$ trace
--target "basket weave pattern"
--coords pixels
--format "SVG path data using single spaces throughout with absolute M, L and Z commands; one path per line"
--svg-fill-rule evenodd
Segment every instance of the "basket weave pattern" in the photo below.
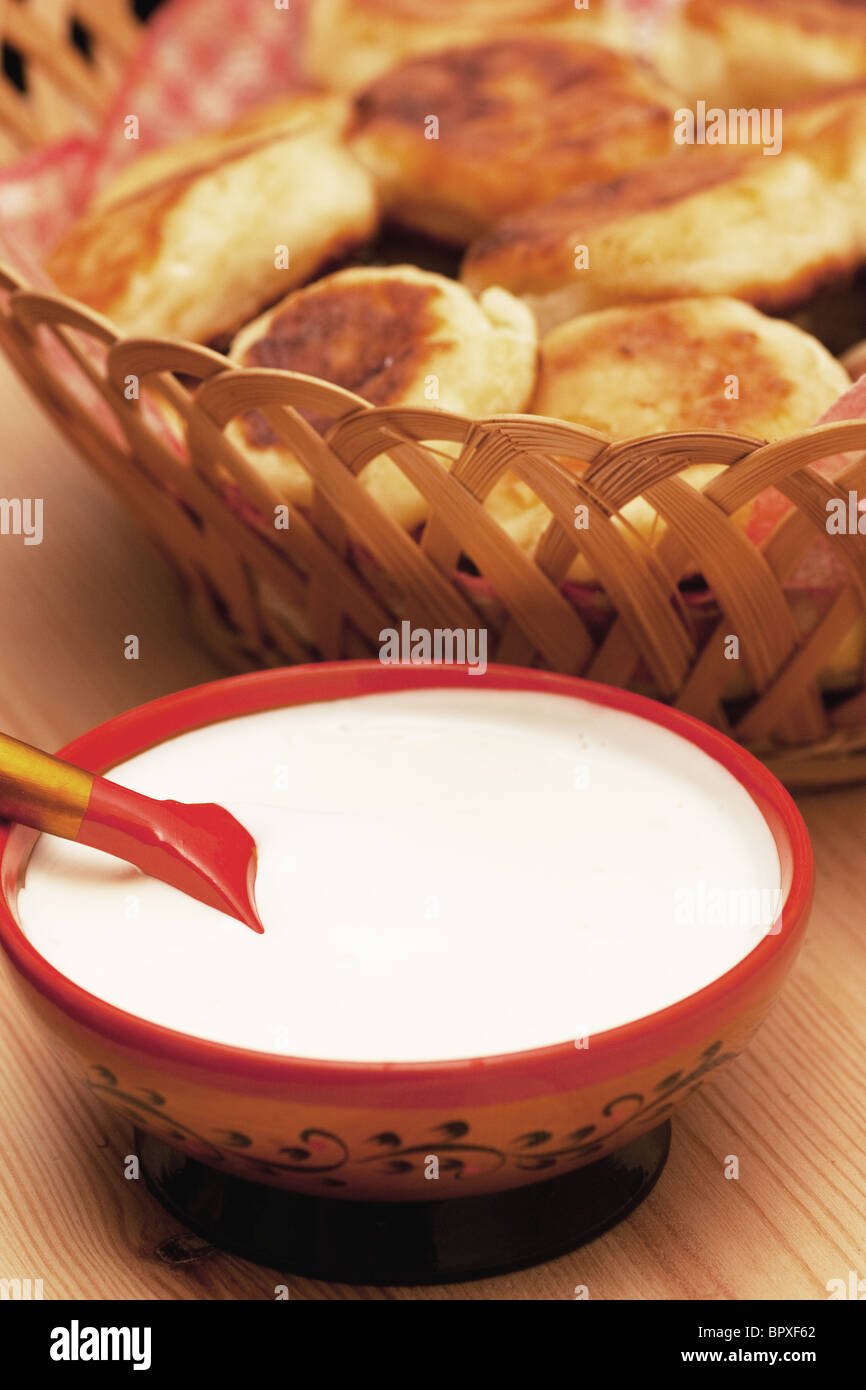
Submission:
M 140 27 L 132 11 L 132 0 L 21 0 L 3 5 L 0 29 L 11 63 L 0 84 L 0 154 L 5 158 L 71 132 L 92 132 L 114 94 L 119 73 L 137 45 Z M 88 57 L 73 40 L 73 23 L 88 47 Z
M 866 777 L 866 694 L 862 682 L 842 700 L 826 701 L 817 678 L 866 606 L 866 535 L 833 537 L 847 577 L 807 639 L 799 634 L 785 582 L 826 527 L 828 498 L 866 489 L 866 460 L 855 458 L 832 483 L 808 465 L 836 453 L 866 450 L 866 421 L 825 425 L 773 445 L 706 430 L 612 443 L 588 429 L 526 416 L 471 420 L 427 408 L 374 408 L 336 386 L 288 372 L 241 369 L 211 350 L 166 340 L 122 339 L 101 316 L 61 296 L 33 292 L 12 269 L 0 269 L 0 346 L 42 404 L 168 554 L 182 578 L 208 643 L 232 667 L 377 656 L 381 631 L 405 620 L 419 628 L 487 629 L 490 661 L 541 666 L 626 687 L 640 681 L 658 695 L 751 745 L 792 785 Z M 19 147 L 47 138 L 62 124 L 95 116 L 111 97 L 111 67 L 134 45 L 135 25 L 125 4 L 33 0 L 4 8 L 7 38 L 28 55 L 28 92 L 0 81 L 0 124 Z M 313 501 L 304 511 L 291 507 L 288 530 L 273 527 L 274 507 L 285 502 L 225 436 L 226 425 L 250 410 L 257 410 L 312 477 Z M 482 505 L 505 473 L 517 475 L 553 515 L 534 556 L 523 552 Z M 361 470 L 385 451 L 427 500 L 429 517 L 420 534 L 407 535 L 358 483 Z M 615 615 L 603 634 L 591 628 L 562 587 L 579 550 Z M 730 517 L 772 484 L 786 494 L 793 507 L 760 549 Z M 639 494 L 664 518 L 652 542 L 635 544 L 611 518 Z M 702 573 L 718 610 L 715 625 L 699 631 L 678 591 L 682 578 Z M 733 711 L 723 698 L 732 676 L 724 644 L 735 633 L 755 697 Z M 72 15 L 87 23 L 103 65 L 86 63 L 87 94 L 80 88 L 79 55 L 61 40 Z M 727 465 L 701 492 L 680 475 L 698 462 Z M 429 441 L 454 441 L 461 451 L 449 471 Z M 311 428 L 301 412 L 333 421 L 323 435 Z M 574 529 L 577 506 L 587 508 L 588 528 Z M 141 383 L 141 399 L 127 399 L 130 377 Z M 179 422 L 175 440 L 166 418 Z
M 866 605 L 866 535 L 834 537 L 849 577 L 806 642 L 799 636 L 784 584 L 818 534 L 826 534 L 827 499 L 866 487 L 866 461 L 856 458 L 833 483 L 807 465 L 831 454 L 866 449 L 866 420 L 827 425 L 770 445 L 707 430 L 613 443 L 584 428 L 520 415 L 473 421 L 432 409 L 372 407 L 337 386 L 289 372 L 238 368 L 212 350 L 158 339 L 119 339 L 107 321 L 61 296 L 31 292 L 10 272 L 1 272 L 0 345 L 51 413 L 179 568 L 211 646 L 233 667 L 378 655 L 381 631 L 405 620 L 421 628 L 487 628 L 489 659 L 517 665 L 538 665 L 627 687 L 643 669 L 659 696 L 733 734 L 772 761 L 793 782 L 862 776 L 866 759 L 866 697 L 860 689 L 830 710 L 822 696 L 817 676 Z M 313 499 L 308 509 L 290 508 L 288 530 L 271 526 L 275 507 L 286 502 L 224 435 L 231 420 L 257 409 L 312 477 Z M 523 552 L 481 504 L 506 471 L 518 476 L 553 515 L 534 557 Z M 357 476 L 385 451 L 428 501 L 429 518 L 419 538 L 408 534 L 362 489 Z M 602 640 L 592 633 L 561 587 L 579 549 L 618 615 Z M 771 484 L 795 504 L 760 550 L 729 517 Z M 717 626 L 701 640 L 678 598 L 678 580 L 698 570 L 706 577 L 719 611 Z M 634 545 L 611 517 L 641 493 L 667 523 L 653 544 Z M 732 673 L 723 648 L 726 634 L 736 634 L 757 697 L 733 719 L 722 701 Z M 729 465 L 700 492 L 679 475 L 701 461 Z M 461 451 L 449 472 L 429 440 L 456 442 Z M 162 422 L 169 409 L 182 423 L 179 449 Z M 308 424 L 301 411 L 334 421 L 323 437 Z M 481 580 L 457 572 L 461 555 L 469 558 Z M 588 528 L 575 530 L 575 507 L 587 508 Z M 141 399 L 127 399 L 130 378 L 140 382 Z M 75 371 L 88 379 L 89 392 L 74 385 Z

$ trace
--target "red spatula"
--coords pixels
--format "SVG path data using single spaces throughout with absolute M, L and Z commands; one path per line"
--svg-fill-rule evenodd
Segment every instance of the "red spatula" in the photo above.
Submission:
M 99 849 L 138 867 L 144 873 L 236 918 L 260 934 L 263 930 L 255 905 L 256 845 L 251 835 L 227 810 L 216 804 L 152 799 L 76 767 L 0 733 L 0 816 Z

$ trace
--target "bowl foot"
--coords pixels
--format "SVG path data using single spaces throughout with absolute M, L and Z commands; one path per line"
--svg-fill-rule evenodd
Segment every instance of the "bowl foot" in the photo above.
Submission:
M 632 1212 L 651 1191 L 663 1169 L 669 1149 L 671 1127 L 669 1121 L 613 1153 L 575 1172 L 505 1192 L 433 1202 L 375 1202 L 340 1200 L 283 1191 L 214 1170 L 142 1131 L 136 1131 L 137 1151 L 147 1186 L 174 1216 L 215 1245 L 256 1262 L 305 1277 L 343 1283 L 404 1285 L 449 1282 L 497 1275 L 564 1255 L 602 1234 Z

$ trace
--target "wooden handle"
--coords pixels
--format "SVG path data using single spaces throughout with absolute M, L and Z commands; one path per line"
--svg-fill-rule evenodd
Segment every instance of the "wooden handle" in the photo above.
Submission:
M 69 839 L 77 838 L 89 802 L 94 776 L 38 749 L 0 733 L 0 816 Z

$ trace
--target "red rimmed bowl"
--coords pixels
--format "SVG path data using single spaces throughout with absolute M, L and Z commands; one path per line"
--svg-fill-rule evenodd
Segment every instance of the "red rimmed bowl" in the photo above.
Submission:
M 593 1036 L 589 1049 L 577 1048 L 573 1039 L 545 1048 L 458 1061 L 377 1064 L 296 1059 L 207 1042 L 134 1017 L 88 993 L 55 970 L 27 941 L 16 918 L 16 895 L 36 835 L 18 826 L 0 833 L 0 940 L 13 968 L 14 978 L 72 1076 L 155 1138 L 221 1171 L 311 1196 L 413 1202 L 496 1192 L 552 1178 L 587 1165 L 661 1125 L 702 1083 L 741 1051 L 764 1018 L 797 954 L 805 930 L 813 886 L 812 854 L 805 826 L 791 798 L 771 774 L 744 749 L 692 718 L 634 694 L 553 673 L 493 666 L 480 681 L 464 667 L 410 667 L 361 662 L 298 667 L 231 678 L 165 697 L 101 725 L 64 748 L 66 758 L 101 773 L 168 737 L 227 718 L 289 705 L 421 687 L 458 687 L 548 692 L 629 712 L 683 736 L 730 771 L 757 804 L 775 839 L 782 869 L 782 920 L 741 963 L 693 995 L 634 1022 Z M 437 1155 L 444 1184 L 425 1181 L 425 1159 Z

